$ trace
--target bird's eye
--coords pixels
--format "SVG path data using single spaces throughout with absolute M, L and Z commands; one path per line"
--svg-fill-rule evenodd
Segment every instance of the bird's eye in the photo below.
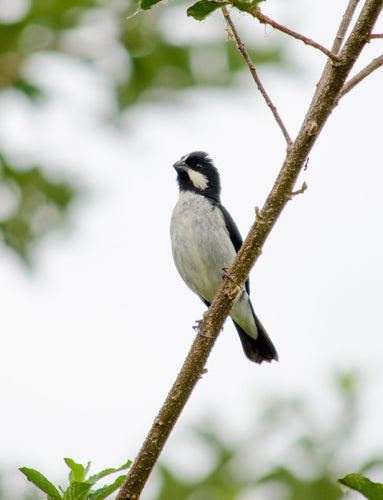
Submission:
M 194 169 L 198 171 L 202 170 L 202 165 L 201 165 L 197 163 L 194 167 Z

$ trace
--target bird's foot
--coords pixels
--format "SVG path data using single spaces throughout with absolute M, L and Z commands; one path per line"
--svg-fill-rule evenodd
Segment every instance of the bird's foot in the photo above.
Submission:
M 235 284 L 235 287 L 231 294 L 228 296 L 231 298 L 237 296 L 241 291 L 241 287 L 238 286 L 234 280 L 229 274 L 228 272 L 228 268 L 222 268 L 223 274 L 223 279 L 227 279 L 228 280 Z
M 222 268 L 223 273 L 222 278 L 223 279 L 227 279 L 231 281 L 233 281 L 233 280 L 229 274 L 229 272 L 228 274 L 229 268 Z

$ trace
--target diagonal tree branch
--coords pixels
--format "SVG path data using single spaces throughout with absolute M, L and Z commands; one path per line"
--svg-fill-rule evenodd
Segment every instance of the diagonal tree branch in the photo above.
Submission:
M 363 69 L 347 82 L 346 82 L 341 91 L 339 95 L 339 99 L 340 99 L 362 81 L 369 75 L 383 65 L 383 54 L 372 61 Z
M 252 11 L 250 11 L 251 15 L 259 20 L 263 24 L 267 24 L 273 27 L 273 28 L 291 36 L 301 41 L 307 45 L 314 47 L 322 52 L 328 57 L 334 61 L 338 61 L 338 56 L 323 46 L 314 41 L 313 40 L 278 23 L 262 13 L 259 9 Z
M 292 194 L 295 183 L 309 153 L 319 135 L 322 128 L 337 103 L 338 97 L 352 67 L 368 40 L 368 36 L 383 6 L 383 0 L 366 0 L 358 19 L 341 52 L 339 64 L 331 66 L 323 75 L 320 81 L 320 91 L 315 94 L 297 137 L 288 151 L 279 175 L 265 203 L 235 259 L 210 307 L 204 315 L 200 328 L 204 335 L 197 335 L 182 368 L 157 417 L 118 495 L 116 500 L 138 500 L 142 490 L 170 433 L 194 387 L 204 372 L 204 367 L 216 339 L 239 291 L 243 286 L 252 267 L 260 254 L 265 241 Z
M 269 96 L 260 80 L 255 67 L 244 45 L 232 20 L 230 16 L 226 6 L 222 6 L 222 11 L 225 19 L 236 41 L 238 49 L 244 58 L 252 76 L 260 92 L 264 98 L 268 106 L 271 110 L 275 119 L 281 130 L 286 140 L 288 147 L 293 143 L 288 132 L 276 108 L 272 102 Z

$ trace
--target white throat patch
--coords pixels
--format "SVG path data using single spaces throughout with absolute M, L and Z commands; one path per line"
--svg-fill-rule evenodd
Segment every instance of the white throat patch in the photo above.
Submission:
M 206 189 L 208 186 L 209 182 L 207 177 L 203 174 L 189 168 L 187 172 L 189 177 L 195 188 L 202 190 Z

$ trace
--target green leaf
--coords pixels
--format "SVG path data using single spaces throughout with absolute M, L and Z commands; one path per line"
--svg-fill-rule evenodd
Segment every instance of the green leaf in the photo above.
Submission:
M 90 469 L 91 463 L 91 461 L 88 461 L 87 465 L 85 469 L 84 475 L 85 479 L 88 474 Z
M 88 478 L 87 482 L 93 485 L 94 484 L 100 479 L 110 474 L 129 468 L 132 462 L 133 461 L 129 460 L 127 462 L 118 468 L 109 468 L 102 471 Z
M 93 493 L 89 495 L 88 500 L 103 500 L 120 487 L 124 481 L 126 477 L 126 475 L 120 475 L 111 485 L 105 486 L 97 490 Z
M 383 484 L 373 482 L 361 474 L 356 473 L 352 473 L 339 480 L 340 483 L 349 487 L 359 492 L 363 495 L 370 500 L 383 500 Z
M 143 10 L 148 10 L 152 8 L 153 6 L 162 1 L 163 0 L 141 0 L 140 3 L 140 8 Z
M 12 82 L 12 86 L 16 89 L 19 90 L 25 94 L 31 101 L 37 101 L 37 99 L 43 96 L 43 92 L 40 88 L 36 86 L 24 79 L 16 79 Z
M 360 473 L 364 473 L 374 467 L 382 467 L 383 465 L 383 457 L 373 457 L 363 464 L 360 468 Z
M 25 169 L 11 165 L 0 153 L 0 185 L 4 185 L 9 188 L 16 202 L 14 211 L 0 221 L 0 241 L 15 250 L 24 260 L 27 265 L 29 261 L 30 248 L 37 240 L 53 228 L 58 226 L 64 222 L 67 215 L 68 208 L 75 195 L 75 188 L 65 181 L 59 182 L 52 181 L 43 171 L 40 167 Z
M 259 3 L 265 0 L 253 0 L 249 1 L 243 0 L 232 0 L 232 5 L 242 11 L 249 12 L 254 11 Z
M 214 11 L 222 6 L 230 4 L 242 11 L 249 12 L 255 10 L 260 2 L 265 0 L 249 0 L 251 1 L 243 0 L 200 0 L 187 9 L 187 15 L 193 17 L 197 20 L 201 21 Z
M 61 500 L 62 498 L 59 492 L 53 484 L 42 474 L 38 471 L 27 467 L 23 467 L 19 469 L 26 476 L 28 480 L 35 484 L 41 490 L 48 495 L 49 500 L 53 499 L 54 500 Z
M 73 482 L 65 492 L 63 498 L 63 500 L 85 500 L 91 488 L 92 484 L 91 484 L 84 482 Z
M 230 3 L 225 0 L 220 1 L 214 0 L 200 0 L 187 9 L 187 15 L 194 18 L 199 21 L 203 20 L 210 14 L 217 9 Z
M 83 465 L 81 464 L 76 463 L 73 459 L 69 458 L 64 458 L 65 463 L 70 467 L 71 471 L 70 470 L 69 477 L 70 483 L 77 482 L 83 482 L 85 478 L 85 469 Z

